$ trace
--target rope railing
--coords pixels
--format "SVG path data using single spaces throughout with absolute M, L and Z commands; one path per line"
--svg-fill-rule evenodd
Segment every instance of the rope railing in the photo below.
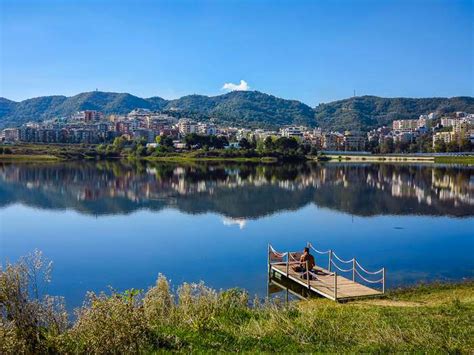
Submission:
M 300 253 L 293 252 L 293 254 L 292 252 L 288 253 L 290 259 L 291 257 L 291 260 L 294 260 L 299 262 L 299 258 L 295 258 L 295 254 L 296 255 Z
M 359 273 L 357 269 L 356 268 L 355 272 L 361 279 L 369 283 L 375 284 L 376 283 L 380 283 L 384 281 L 384 277 L 380 278 L 382 279 L 376 280 L 369 280 L 364 277 Z
M 324 251 L 320 251 L 315 248 L 314 247 L 311 243 L 306 244 L 317 253 L 322 254 L 326 254 L 330 253 L 330 250 Z
M 385 293 L 385 268 L 375 271 L 370 271 L 361 266 L 359 262 L 354 258 L 347 260 L 341 258 L 331 250 L 323 251 L 317 250 L 309 241 L 306 245 L 319 254 L 328 254 L 328 265 L 327 270 L 322 268 L 326 276 L 331 276 L 334 280 L 334 299 L 337 300 L 337 270 L 344 273 L 352 272 L 352 281 L 356 283 L 356 276 L 367 283 L 374 284 L 382 283 L 382 292 Z M 302 253 L 296 252 L 289 252 L 281 253 L 277 251 L 269 244 L 269 269 L 271 265 L 286 265 L 286 276 L 288 276 L 290 265 L 303 265 L 299 258 Z M 327 283 L 328 280 L 324 280 L 319 277 L 318 274 L 311 270 L 299 272 L 292 268 L 293 273 L 306 280 L 308 289 L 311 289 L 310 280 L 316 280 L 323 283 Z M 361 274 L 376 275 L 382 273 L 382 277 L 377 280 L 372 280 Z M 345 269 L 336 263 L 335 260 L 341 263 L 346 264 L 352 263 L 352 267 L 348 269 Z M 306 269 L 308 266 L 308 261 L 306 261 Z M 333 266 L 336 270 L 330 270 Z M 282 260 L 286 257 L 286 261 Z
M 335 263 L 333 262 L 335 261 L 331 260 L 331 264 L 335 267 L 342 272 L 349 272 L 353 271 L 353 268 L 347 269 L 343 269 L 340 267 Z
M 277 251 L 270 245 L 269 244 L 269 249 L 271 253 L 275 255 L 276 257 L 281 258 L 285 258 L 283 257 L 287 256 L 288 252 L 282 253 L 281 253 Z
M 339 261 L 343 263 L 352 263 L 354 260 L 354 258 L 353 258 L 349 260 L 344 260 L 342 259 L 333 252 L 332 255 Z
M 381 269 L 374 272 L 366 270 L 366 269 L 362 267 L 358 261 L 356 260 L 355 262 L 358 267 L 363 271 L 368 274 L 375 275 L 383 272 L 384 268 Z

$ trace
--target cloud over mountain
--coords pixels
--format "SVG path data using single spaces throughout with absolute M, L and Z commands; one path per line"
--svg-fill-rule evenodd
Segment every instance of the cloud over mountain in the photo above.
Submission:
M 222 90 L 231 91 L 247 91 L 251 88 L 250 87 L 246 81 L 242 80 L 241 79 L 239 84 L 229 83 L 225 83 L 222 88 Z

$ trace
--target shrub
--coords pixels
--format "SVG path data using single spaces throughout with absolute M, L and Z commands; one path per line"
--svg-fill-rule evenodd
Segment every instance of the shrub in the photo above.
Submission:
M 139 297 L 141 293 L 135 290 L 131 290 L 124 293 L 113 293 L 109 296 L 103 293 L 97 295 L 90 292 L 84 305 L 77 313 L 77 320 L 72 329 L 67 333 L 66 337 L 72 340 L 68 346 L 68 351 L 86 353 L 138 353 L 147 346 L 150 334 L 146 323 L 146 319 L 143 307 L 140 302 Z
M 192 328 L 198 330 L 211 329 L 214 325 L 215 315 L 217 310 L 218 296 L 216 291 L 207 287 L 202 282 L 197 284 L 195 283 L 190 284 L 186 283 L 179 287 L 178 292 L 178 304 L 176 317 L 183 326 Z
M 61 298 L 44 295 L 46 288 L 50 281 L 50 276 L 52 268 L 52 263 L 43 258 L 41 252 L 37 251 L 23 258 L 15 265 L 7 264 L 4 269 L 0 269 L 0 312 L 2 321 L 0 331 L 7 341 L 2 342 L 2 347 L 7 346 L 11 351 L 44 352 L 50 348 L 51 339 L 65 331 L 68 323 L 63 299 Z
M 173 295 L 171 293 L 168 281 L 164 276 L 160 274 L 156 282 L 156 286 L 150 289 L 146 294 L 143 301 L 145 315 L 148 322 L 153 325 L 160 325 L 169 324 L 172 320 L 173 315 L 175 311 Z

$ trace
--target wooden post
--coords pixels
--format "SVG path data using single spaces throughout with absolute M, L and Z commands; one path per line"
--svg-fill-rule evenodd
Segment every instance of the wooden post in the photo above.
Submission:
M 383 280 L 382 289 L 383 295 L 385 292 L 385 267 L 381 270 L 383 270 L 382 275 L 383 273 Z
M 334 272 L 334 296 L 336 302 L 337 300 L 337 272 Z
M 355 273 L 356 267 L 356 260 L 354 256 L 353 260 L 352 275 L 352 281 L 355 282 L 356 272 Z
M 307 285 L 308 289 L 310 289 L 310 285 L 309 270 L 309 262 L 310 261 L 306 260 L 306 271 L 307 281 Z
M 287 258 L 286 271 L 286 275 L 288 278 L 289 274 L 289 270 L 290 256 L 290 252 L 287 252 Z
M 268 249 L 267 253 L 268 252 L 267 256 L 268 266 L 268 275 L 271 276 L 271 265 L 270 250 L 271 250 L 270 248 L 270 244 L 268 244 Z
M 331 272 L 332 254 L 332 250 L 329 250 L 329 256 L 328 267 L 328 271 Z

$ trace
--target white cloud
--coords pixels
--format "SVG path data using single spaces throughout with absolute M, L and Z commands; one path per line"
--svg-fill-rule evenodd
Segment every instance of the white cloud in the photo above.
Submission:
M 238 218 L 229 218 L 225 217 L 222 221 L 225 226 L 229 226 L 238 225 L 240 230 L 244 229 L 247 223 L 248 222 L 244 219 Z
M 246 81 L 242 80 L 240 80 L 240 84 L 229 83 L 225 83 L 222 88 L 222 90 L 231 91 L 246 91 L 250 89 L 250 87 Z

